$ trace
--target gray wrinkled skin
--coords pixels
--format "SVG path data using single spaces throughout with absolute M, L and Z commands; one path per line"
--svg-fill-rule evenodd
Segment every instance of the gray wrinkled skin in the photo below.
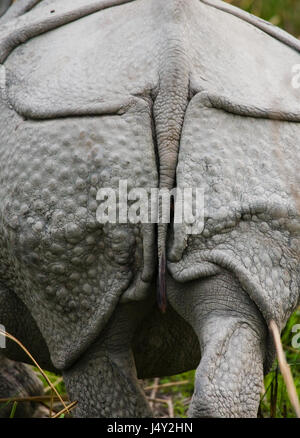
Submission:
M 1 371 L 0 378 L 0 394 L 7 398 L 35 396 L 39 396 L 43 394 L 43 385 L 40 379 L 32 371 L 28 365 L 21 363 L 14 362 L 4 357 L 1 353 L 0 358 L 0 367 Z M 42 408 L 37 407 L 36 403 L 27 402 L 17 403 L 16 412 L 15 410 L 14 418 L 35 417 L 41 417 L 46 416 Z M 7 403 L 5 404 L 1 404 L 0 411 L 0 419 L 9 417 L 12 410 L 12 403 Z
M 11 0 L 2 0 L 1 4 L 0 5 L 0 17 L 5 13 L 10 6 L 11 4 Z
M 143 417 L 152 415 L 137 378 L 170 375 L 197 367 L 195 390 L 189 414 L 196 417 L 256 417 L 263 378 L 274 357 L 267 326 L 273 318 L 281 330 L 299 302 L 299 181 L 300 93 L 291 86 L 293 65 L 300 64 L 300 44 L 296 39 L 267 23 L 217 0 L 17 0 L 0 19 L 0 323 L 25 344 L 43 367 L 62 373 L 71 399 L 79 401 L 75 414 L 80 417 Z M 205 226 L 201 235 L 189 235 L 187 223 L 169 227 L 146 224 L 99 224 L 96 219 L 96 193 L 102 187 L 118 188 L 119 180 L 128 180 L 128 190 L 134 187 L 150 188 L 200 187 L 205 189 Z M 165 315 L 158 310 L 156 300 L 157 257 L 161 261 L 166 247 L 167 269 L 166 284 L 169 304 Z M 0 363 L 0 397 L 10 395 L 15 381 Z M 8 359 L 26 362 L 26 357 L 10 342 L 3 352 Z M 10 3 L 2 1 L 0 12 L 4 12 Z

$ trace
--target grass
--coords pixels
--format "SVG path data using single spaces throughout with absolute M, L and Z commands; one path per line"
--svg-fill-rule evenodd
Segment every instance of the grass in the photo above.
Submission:
M 175 376 L 146 380 L 143 384 L 147 398 L 152 406 L 154 417 L 179 417 L 183 418 L 187 417 L 187 412 L 190 401 L 193 394 L 195 371 L 193 370 Z M 295 414 L 290 402 L 284 382 L 276 361 L 270 372 L 265 378 L 264 384 L 265 390 L 262 395 L 259 409 L 258 416 L 262 418 L 295 418 Z M 45 392 L 45 397 L 35 401 L 43 404 L 45 415 L 55 418 L 64 418 L 69 416 L 65 407 L 54 393 L 54 388 L 65 402 L 69 404 L 64 383 L 61 377 L 51 372 L 41 372 L 39 368 L 33 366 L 33 369 L 44 384 Z M 286 356 L 292 372 L 299 399 L 300 397 L 300 338 L 295 338 L 299 335 L 292 329 L 300 323 L 300 307 L 290 318 L 282 334 L 282 341 Z M 14 418 L 15 413 L 18 401 L 13 401 L 11 410 L 10 418 Z M 72 402 L 68 407 L 72 410 Z M 298 341 L 299 347 L 294 343 Z
M 11 412 L 9 417 L 10 419 L 15 417 L 15 415 L 17 407 L 17 403 L 16 400 L 13 404 Z
M 258 416 L 264 418 L 295 418 L 295 414 L 290 402 L 283 379 L 276 361 L 268 375 L 265 378 L 264 384 L 265 388 L 265 392 L 262 396 Z M 191 371 L 178 375 L 164 378 L 159 380 L 159 384 L 164 383 L 173 382 L 174 386 L 170 388 L 160 389 L 157 393 L 157 398 L 171 398 L 174 408 L 174 413 L 176 417 L 187 417 L 188 403 L 193 395 L 193 386 L 195 371 Z M 295 325 L 300 324 L 300 308 L 290 318 L 282 334 L 282 340 L 287 360 L 290 366 L 299 398 L 300 398 L 300 338 L 299 341 L 299 349 L 292 347 L 292 340 L 296 333 L 291 330 Z M 168 410 L 166 406 L 161 405 L 160 409 L 156 408 L 156 413 L 160 413 L 163 416 L 168 416 Z M 176 386 L 176 382 L 186 381 L 185 380 L 189 381 L 186 385 Z M 147 384 L 154 384 L 152 381 Z

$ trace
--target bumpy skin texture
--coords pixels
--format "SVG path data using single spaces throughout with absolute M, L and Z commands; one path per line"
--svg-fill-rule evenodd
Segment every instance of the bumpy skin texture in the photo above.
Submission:
M 63 372 L 70 397 L 79 400 L 77 416 L 147 416 L 151 414 L 136 378 L 180 372 L 198 366 L 194 397 L 190 410 L 190 416 L 256 416 L 262 379 L 273 357 L 273 349 L 265 327 L 273 318 L 281 329 L 299 301 L 299 197 L 299 92 L 291 86 L 291 67 L 300 63 L 299 42 L 271 25 L 215 0 L 56 0 L 18 0 L 0 20 L 0 307 L 0 321 L 27 346 L 46 367 Z M 201 235 L 189 235 L 188 224 L 176 224 L 168 229 L 162 224 L 99 224 L 96 219 L 97 191 L 105 186 L 118 190 L 119 180 L 127 180 L 129 188 L 172 188 L 176 183 L 178 187 L 199 187 L 205 189 L 205 224 Z M 155 301 L 158 258 L 162 269 L 166 246 L 169 274 L 166 283 L 170 305 L 165 315 L 158 313 Z M 14 360 L 25 360 L 10 343 L 4 354 Z
M 195 390 L 189 410 L 190 417 L 255 417 L 261 394 L 264 366 L 268 361 L 266 346 L 268 342 L 267 330 L 262 315 L 258 312 L 255 304 L 241 288 L 238 280 L 231 274 L 222 270 L 218 275 L 180 285 L 170 278 L 168 284 L 168 296 L 172 305 L 184 319 L 190 323 L 198 337 L 201 350 L 201 362 L 197 369 L 195 383 Z

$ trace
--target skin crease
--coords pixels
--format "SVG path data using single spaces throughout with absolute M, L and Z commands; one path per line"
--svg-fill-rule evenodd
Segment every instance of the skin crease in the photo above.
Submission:
M 6 1 L 2 1 L 0 7 L 0 16 L 4 14 L 10 6 L 11 4 L 11 0 L 4 0 Z
M 273 318 L 281 329 L 299 302 L 299 219 L 296 188 L 299 182 L 299 96 L 290 85 L 291 66 L 300 63 L 297 41 L 274 27 L 267 33 L 265 23 L 236 9 L 211 0 L 97 0 L 31 1 L 19 0 L 2 16 L 0 26 L 0 322 L 26 346 L 43 367 L 63 374 L 70 398 L 79 402 L 74 414 L 79 417 L 148 417 L 152 415 L 138 380 L 147 377 L 170 375 L 197 368 L 194 394 L 189 411 L 190 417 L 256 417 L 263 378 L 274 358 L 274 350 L 267 331 L 268 322 Z M 98 189 L 105 186 L 118 190 L 119 179 L 128 181 L 128 188 L 174 188 L 201 187 L 205 192 L 204 228 L 201 234 L 191 234 L 189 224 L 100 224 L 96 219 Z M 41 388 L 34 384 L 29 387 L 15 374 L 21 367 L 7 360 L 26 362 L 26 357 L 9 341 L 0 359 L 0 395 L 40 393 Z M 166 290 L 168 305 L 165 313 L 159 312 L 156 297 L 160 261 L 162 291 Z M 34 415 L 28 405 L 20 415 Z

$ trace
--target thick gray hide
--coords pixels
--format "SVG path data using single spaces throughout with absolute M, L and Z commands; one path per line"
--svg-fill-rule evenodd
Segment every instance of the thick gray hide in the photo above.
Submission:
M 300 128 L 298 124 L 242 117 L 217 110 L 203 100 L 201 95 L 196 95 L 190 104 L 186 116 L 177 172 L 177 182 L 180 187 L 205 187 L 206 223 L 202 236 L 186 236 L 182 226 L 178 227 L 170 258 L 174 261 L 169 265 L 174 278 L 180 282 L 215 274 L 220 266 L 233 272 L 261 311 L 268 323 L 273 318 L 282 329 L 287 319 L 297 304 L 299 296 L 299 222 L 297 206 L 298 163 L 294 161 L 299 154 L 297 140 L 300 134 Z
M 5 13 L 11 4 L 11 0 L 3 0 L 0 4 L 0 17 Z
M 300 111 L 300 93 L 291 86 L 293 65 L 300 64 L 299 42 L 276 28 L 217 1 L 183 0 L 90 1 L 78 0 L 51 1 L 43 0 L 24 16 L 13 6 L 2 19 L 0 33 L 0 158 L 0 282 L 16 294 L 31 312 L 48 346 L 54 367 L 65 369 L 97 338 L 119 302 L 145 298 L 150 284 L 157 275 L 155 229 L 153 225 L 100 225 L 96 220 L 96 192 L 101 187 L 118 188 L 119 180 L 128 180 L 128 188 L 143 187 L 149 189 L 174 183 L 173 172 L 178 161 L 176 180 L 178 187 L 200 187 L 205 189 L 205 228 L 201 236 L 188 236 L 186 224 L 174 226 L 167 253 L 169 271 L 177 282 L 186 282 L 218 273 L 222 267 L 233 273 L 260 310 L 267 323 L 273 317 L 281 328 L 299 301 L 299 216 L 298 212 Z M 172 304 L 180 314 L 176 299 L 170 294 Z M 157 147 L 160 162 L 157 166 Z

